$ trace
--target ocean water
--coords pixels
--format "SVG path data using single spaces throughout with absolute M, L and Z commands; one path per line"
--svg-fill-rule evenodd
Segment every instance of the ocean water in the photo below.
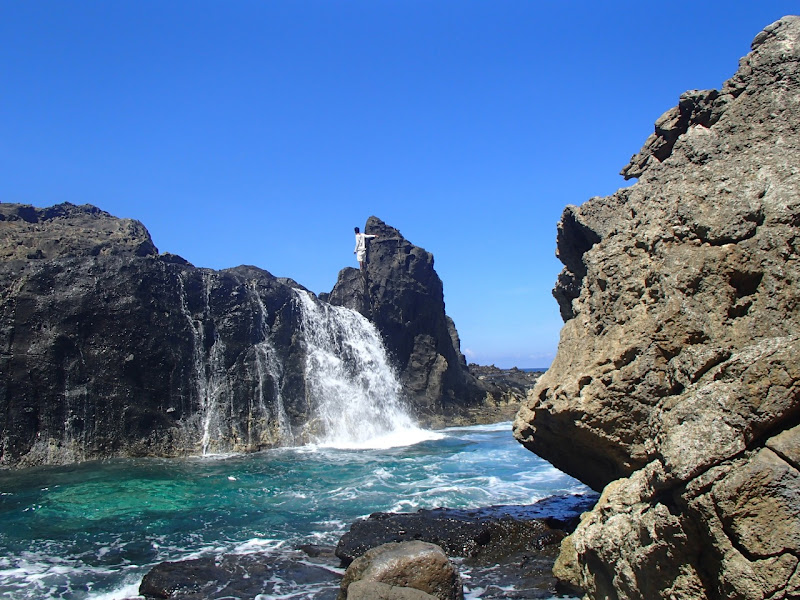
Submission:
M 110 600 L 137 597 L 139 582 L 151 566 L 160 562 L 227 553 L 267 553 L 277 559 L 296 556 L 299 544 L 335 545 L 352 521 L 376 511 L 414 511 L 420 508 L 481 506 L 531 503 L 551 495 L 589 491 L 584 486 L 524 449 L 512 439 L 510 422 L 490 425 L 422 432 L 416 439 L 386 443 L 391 447 L 364 449 L 315 446 L 279 449 L 244 455 L 221 455 L 182 459 L 120 459 L 62 467 L 0 472 L 0 597 L 11 600 L 52 598 Z M 319 598 L 336 585 L 293 580 L 287 572 L 263 598 Z M 480 590 L 471 590 L 467 597 L 480 598 Z

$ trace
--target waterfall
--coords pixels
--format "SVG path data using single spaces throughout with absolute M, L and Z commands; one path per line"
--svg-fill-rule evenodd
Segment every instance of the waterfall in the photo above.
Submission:
M 365 318 L 356 311 L 319 302 L 306 291 L 294 289 L 301 313 L 301 326 L 307 349 L 305 372 L 306 397 L 313 413 L 305 429 L 305 435 L 311 442 L 319 445 L 349 448 L 368 448 L 406 445 L 438 436 L 418 428 L 401 401 L 401 388 L 376 328 Z
M 293 442 L 292 429 L 282 399 L 283 365 L 272 343 L 267 309 L 255 281 L 249 281 L 243 287 L 252 308 L 254 334 L 252 343 L 239 359 L 230 357 L 225 330 L 218 317 L 215 321 L 211 298 L 217 275 L 210 271 L 200 271 L 200 302 L 191 307 L 186 288 L 187 282 L 181 273 L 178 278 L 181 311 L 187 321 L 192 338 L 192 381 L 196 412 L 187 418 L 183 426 L 189 443 L 194 444 L 201 455 L 246 451 Z

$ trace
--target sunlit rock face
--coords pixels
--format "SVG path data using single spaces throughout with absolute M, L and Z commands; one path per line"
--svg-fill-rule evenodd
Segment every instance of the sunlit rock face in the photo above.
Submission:
M 558 254 L 565 266 L 553 291 L 565 320 L 557 357 L 515 418 L 514 435 L 528 448 L 604 494 L 563 546 L 557 574 L 592 598 L 788 598 L 800 595 L 800 304 L 800 17 L 785 17 L 758 34 L 735 75 L 719 90 L 690 91 L 656 122 L 655 132 L 622 173 L 639 182 L 610 196 L 565 208 L 558 230 Z

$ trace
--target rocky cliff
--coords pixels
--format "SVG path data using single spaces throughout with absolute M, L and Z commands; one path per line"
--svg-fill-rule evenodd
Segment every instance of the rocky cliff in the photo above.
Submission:
M 111 456 L 198 454 L 204 452 L 245 451 L 318 439 L 328 425 L 319 404 L 328 392 L 312 363 L 327 343 L 333 347 L 355 327 L 369 334 L 367 321 L 320 302 L 292 280 L 277 278 L 262 269 L 244 266 L 220 271 L 196 268 L 176 255 L 159 254 L 142 223 L 114 217 L 94 207 L 64 204 L 44 209 L 0 203 L 0 467 L 63 463 Z M 446 403 L 458 404 L 464 380 L 452 377 L 433 349 L 446 346 L 445 358 L 461 368 L 442 312 L 441 319 L 417 321 L 415 333 L 431 347 L 414 346 L 403 367 L 412 400 L 426 411 L 438 409 L 444 423 L 449 417 L 442 412 Z M 404 298 L 404 310 L 428 314 L 424 296 L 442 297 L 439 278 L 419 281 L 415 296 L 407 299 L 405 281 L 381 280 L 382 289 L 374 296 L 386 305 L 395 293 Z M 342 355 L 339 376 L 358 387 L 359 368 L 354 357 Z M 386 330 L 386 341 L 404 358 L 405 331 Z M 374 255 L 371 267 L 378 282 L 381 257 Z M 351 391 L 341 401 L 355 403 Z M 375 314 L 384 315 L 386 310 L 375 304 Z
M 800 17 L 785 17 L 759 33 L 734 76 L 719 90 L 691 91 L 657 121 L 654 133 L 622 173 L 639 182 L 606 198 L 594 198 L 579 207 L 567 206 L 558 227 L 557 253 L 565 266 L 553 291 L 565 320 L 556 360 L 536 386 L 514 422 L 514 436 L 528 448 L 603 493 L 600 501 L 563 545 L 556 572 L 591 598 L 718 598 L 778 599 L 800 597 L 800 236 Z
M 333 290 L 326 298 L 330 303 L 354 309 L 374 323 L 386 340 L 387 348 L 399 370 L 404 389 L 411 397 L 419 415 L 428 420 L 443 413 L 458 412 L 481 403 L 486 395 L 486 390 L 470 372 L 460 349 L 460 342 L 453 320 L 446 315 L 442 283 L 434 268 L 434 259 L 432 254 L 406 240 L 399 231 L 373 216 L 368 219 L 363 232 L 379 237 L 369 240 L 368 257 L 364 271 L 352 268 L 343 269 Z

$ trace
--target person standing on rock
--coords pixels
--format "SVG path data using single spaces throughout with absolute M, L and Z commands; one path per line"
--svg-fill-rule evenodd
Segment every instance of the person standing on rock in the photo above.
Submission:
M 366 259 L 366 240 L 378 237 L 377 233 L 373 235 L 369 234 L 361 233 L 359 227 L 354 227 L 356 244 L 354 252 L 356 254 L 360 269 L 363 270 Z

